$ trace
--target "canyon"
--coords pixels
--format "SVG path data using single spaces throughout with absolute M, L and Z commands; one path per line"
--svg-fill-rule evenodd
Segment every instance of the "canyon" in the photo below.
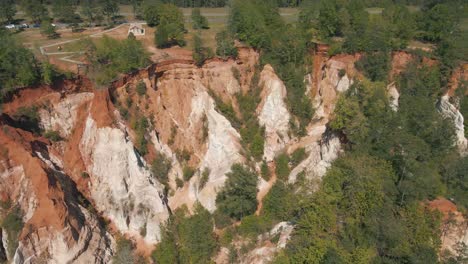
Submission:
M 198 202 L 211 213 L 216 210 L 216 196 L 223 188 L 232 164 L 250 162 L 244 148 L 239 130 L 220 109 L 219 102 L 231 106 L 235 115 L 240 116 L 239 102 L 236 95 L 254 89 L 259 89 L 260 102 L 255 110 L 257 121 L 265 130 L 264 146 L 262 160 L 273 166 L 278 155 L 304 148 L 308 155 L 290 171 L 288 182 L 293 183 L 303 176 L 313 184 L 310 189 L 314 190 L 331 165 L 344 151 L 342 136 L 331 130 L 329 126 L 338 97 L 363 75 L 354 66 L 360 55 L 338 55 L 330 57 L 324 52 L 314 54 L 312 71 L 304 78 L 307 85 L 307 93 L 316 111 L 303 137 L 290 133 L 293 118 L 286 103 L 287 89 L 271 65 L 259 66 L 259 54 L 252 49 L 240 48 L 238 59 L 212 59 L 199 68 L 192 61 L 182 60 L 163 61 L 117 79 L 106 89 L 97 89 L 83 76 L 53 84 L 21 89 L 4 104 L 0 122 L 0 199 L 3 205 L 14 201 L 12 208 L 0 208 L 0 214 L 16 208 L 22 212 L 21 219 L 22 225 L 16 244 L 7 230 L 0 230 L 0 259 L 15 263 L 109 263 L 116 249 L 116 239 L 122 235 L 136 243 L 140 252 L 146 256 L 161 241 L 162 229 L 174 210 L 186 206 L 191 213 Z M 285 247 L 294 227 L 291 223 L 281 222 L 270 231 L 260 236 L 256 247 L 245 255 L 240 263 L 268 263 L 280 249 Z M 465 156 L 468 149 L 464 128 L 464 118 L 455 104 L 450 99 L 453 94 L 449 92 L 442 96 L 437 106 L 442 114 L 454 121 L 459 152 Z M 18 117 L 18 112 L 33 108 L 39 117 L 39 128 L 44 131 L 54 131 L 61 140 L 55 140 L 38 134 Z M 153 175 L 151 164 L 154 159 L 161 156 L 167 157 L 171 165 L 167 183 L 162 182 Z M 466 229 L 448 229 L 442 247 L 453 251 L 457 241 L 467 241 L 468 233 Z M 391 75 L 397 75 L 411 59 L 410 55 L 396 51 L 393 55 Z M 387 88 L 392 110 L 398 111 L 398 88 L 393 82 Z M 275 180 L 266 181 L 258 176 L 258 192 L 266 194 Z M 227 263 L 228 248 L 222 246 L 215 259 L 217 263 Z M 467 221 L 452 204 L 447 205 L 443 204 L 455 213 L 460 226 L 466 225 Z M 135 89 L 142 82 L 147 92 L 142 96 Z M 189 179 L 184 179 L 187 167 L 194 171 Z M 261 161 L 252 165 L 260 175 Z M 259 76 L 258 85 L 252 85 L 255 73 Z M 278 235 L 280 239 L 274 244 L 268 239 Z M 146 120 L 143 131 L 139 130 L 142 119 Z M 208 172 L 206 181 L 202 183 L 203 173 Z M 466 70 L 459 78 L 468 79 Z M 143 141 L 147 151 L 141 150 Z M 438 208 L 438 204 L 433 202 L 432 207 Z M 265 195 L 258 195 L 260 201 Z

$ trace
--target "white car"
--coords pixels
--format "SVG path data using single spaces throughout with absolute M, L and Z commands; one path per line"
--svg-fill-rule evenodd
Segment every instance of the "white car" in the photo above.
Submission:
M 5 28 L 8 29 L 14 29 L 16 26 L 13 24 L 8 24 L 10 25 L 6 25 Z

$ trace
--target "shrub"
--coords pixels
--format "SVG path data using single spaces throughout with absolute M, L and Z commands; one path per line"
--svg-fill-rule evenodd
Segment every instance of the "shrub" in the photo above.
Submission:
M 201 177 L 199 183 L 199 189 L 203 189 L 207 182 L 208 182 L 210 173 L 210 170 L 207 166 L 203 171 L 201 175 Z
M 306 148 L 298 148 L 292 153 L 291 158 L 291 162 L 293 166 L 297 166 L 300 163 L 305 159 L 307 155 L 305 149 Z
M 261 169 L 261 174 L 262 178 L 266 181 L 269 181 L 271 177 L 270 171 L 268 165 L 266 161 L 265 160 L 262 162 Z
M 374 52 L 363 55 L 360 60 L 355 63 L 356 68 L 364 73 L 364 75 L 372 81 L 386 81 L 390 67 L 390 56 L 385 52 Z
M 151 166 L 151 170 L 153 174 L 154 177 L 160 182 L 165 185 L 167 185 L 169 179 L 168 175 L 172 166 L 171 161 L 162 153 L 160 153 L 153 161 Z
M 177 188 L 182 188 L 184 185 L 184 181 L 179 178 L 177 178 L 175 179 L 176 185 Z
M 8 245 L 9 255 L 12 256 L 14 255 L 15 251 L 18 246 L 18 238 L 22 229 L 24 224 L 22 220 L 22 213 L 19 207 L 15 207 L 8 213 L 1 223 L 0 226 L 7 232 L 8 236 Z
M 209 29 L 208 22 L 208 21 L 201 13 L 199 8 L 193 8 L 191 17 L 193 25 L 192 23 L 193 30 L 194 29 Z
M 219 229 L 222 229 L 232 224 L 232 222 L 231 218 L 227 215 L 217 210 L 213 215 L 216 227 Z
M 143 81 L 139 81 L 137 85 L 136 86 L 136 91 L 139 96 L 142 96 L 146 94 L 146 85 Z
M 145 136 L 147 128 L 149 127 L 149 123 L 146 117 L 142 117 L 136 121 L 134 125 L 134 127 L 136 135 L 136 146 L 138 149 L 141 155 L 146 155 L 148 151 L 147 146 L 148 142 Z
M 256 211 L 257 203 L 256 195 L 257 191 L 257 177 L 250 169 L 246 168 L 239 164 L 234 164 L 231 169 L 231 172 L 227 174 L 228 179 L 223 190 L 219 192 L 216 199 L 216 203 L 220 212 L 227 215 L 232 218 L 239 219 Z
M 294 194 L 292 186 L 278 180 L 264 199 L 263 204 L 263 213 L 270 218 L 280 221 L 286 221 L 291 219 L 293 215 L 294 209 L 296 205 L 296 198 Z
M 195 172 L 195 170 L 189 166 L 185 166 L 183 169 L 183 177 L 184 181 L 189 181 L 191 179 Z
M 82 172 L 81 173 L 81 177 L 84 179 L 86 179 L 90 177 L 88 173 L 84 171 Z
M 202 40 L 199 34 L 194 34 L 193 38 L 194 44 L 192 56 L 197 66 L 202 66 L 206 60 L 212 58 L 214 55 L 212 50 L 208 47 L 203 47 L 203 45 Z
M 112 259 L 113 263 L 120 264 L 134 263 L 135 262 L 135 258 L 133 250 L 134 250 L 134 247 L 131 241 L 122 237 L 120 237 L 117 241 L 117 245 L 116 250 Z
M 217 44 L 216 53 L 219 56 L 223 58 L 231 57 L 236 58 L 238 55 L 238 51 L 236 47 L 235 46 L 234 37 L 229 32 L 225 30 L 216 34 L 216 40 Z
M 289 163 L 289 158 L 287 154 L 283 153 L 276 158 L 276 173 L 279 179 L 286 181 L 287 181 L 290 172 Z
M 261 234 L 267 232 L 271 226 L 271 221 L 268 220 L 264 217 L 262 216 L 250 215 L 243 218 L 241 224 L 238 229 L 239 230 L 239 234 L 243 236 L 255 238 L 258 234 Z
M 44 137 L 48 139 L 53 142 L 57 142 L 63 140 L 63 139 L 57 131 L 55 131 L 49 130 L 51 131 L 47 131 L 44 133 Z

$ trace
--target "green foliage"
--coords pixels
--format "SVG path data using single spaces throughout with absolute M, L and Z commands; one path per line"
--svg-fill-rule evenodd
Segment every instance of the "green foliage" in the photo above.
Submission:
M 41 34 L 45 36 L 49 39 L 56 39 L 60 37 L 60 34 L 56 32 L 55 28 L 50 21 L 46 20 L 43 20 L 41 26 Z
M 242 117 L 243 121 L 243 125 L 241 127 L 240 132 L 242 139 L 242 143 L 246 148 L 251 156 L 258 161 L 262 158 L 264 150 L 264 135 L 265 133 L 264 128 L 259 125 L 258 120 L 255 114 L 256 109 L 260 101 L 260 97 L 259 94 L 260 90 L 257 86 L 257 83 L 253 83 L 249 92 L 244 95 L 240 94 L 242 93 L 237 94 L 237 100 Z M 256 77 L 254 75 L 253 82 L 255 82 Z M 258 76 L 258 71 L 254 74 Z
M 10 256 L 13 256 L 18 246 L 18 238 L 23 228 L 24 224 L 22 220 L 22 213 L 19 207 L 13 207 L 10 211 L 0 223 L 0 225 L 8 235 L 8 242 L 7 240 L 8 245 L 7 245 L 9 252 L 8 252 Z
M 48 11 L 44 5 L 39 1 L 35 0 L 24 0 L 20 1 L 20 9 L 24 12 L 27 17 L 31 18 L 32 21 L 36 23 L 40 22 L 42 19 L 47 17 L 48 15 Z
M 158 48 L 166 48 L 174 45 L 185 46 L 184 33 L 185 33 L 183 13 L 174 5 L 170 4 L 164 4 L 159 6 L 158 7 L 158 21 L 155 25 L 159 25 L 155 33 L 155 43 Z
M 207 166 L 203 171 L 200 178 L 199 184 L 199 188 L 200 190 L 203 189 L 207 182 L 208 182 L 210 173 L 210 170 Z
M 372 81 L 384 81 L 387 79 L 388 73 L 390 69 L 390 54 L 383 52 L 375 52 L 373 53 L 366 54 L 361 57 L 360 60 L 355 63 L 357 69 L 363 72 L 366 77 Z
M 162 240 L 152 255 L 153 260 L 157 263 L 209 263 L 212 255 L 214 254 L 217 248 L 215 236 L 212 232 L 213 228 L 213 221 L 209 212 L 200 205 L 196 205 L 195 214 L 189 217 L 185 217 L 185 212 L 179 209 L 171 217 L 162 235 Z
M 13 19 L 17 11 L 16 8 L 15 1 L 13 0 L 0 0 L 0 22 L 11 22 Z
M 468 208 L 468 198 L 466 194 L 468 193 L 468 157 L 456 157 L 455 160 L 449 163 L 443 175 L 444 181 L 447 185 L 447 192 L 449 197 L 455 200 L 456 204 L 465 207 L 463 208 Z
M 214 55 L 212 49 L 208 47 L 203 47 L 202 40 L 199 34 L 194 34 L 193 39 L 194 43 L 193 50 L 193 58 L 197 66 L 202 66 L 206 60 L 212 58 Z
M 271 177 L 271 175 L 268 165 L 266 161 L 263 161 L 261 167 L 261 174 L 262 178 L 266 181 L 269 181 Z
M 31 52 L 27 49 L 23 47 L 9 34 L 6 31 L 0 30 L 0 102 L 5 93 L 15 88 L 32 85 L 38 81 L 40 76 L 40 69 L 36 60 Z
M 240 235 L 245 237 L 256 238 L 256 236 L 263 233 L 268 232 L 271 227 L 271 221 L 262 216 L 250 215 L 243 218 L 241 224 L 238 228 L 238 231 Z
M 269 218 L 280 221 L 288 221 L 292 219 L 294 211 L 297 205 L 297 198 L 294 194 L 294 188 L 286 183 L 282 181 L 277 181 L 270 191 L 264 199 L 263 204 L 263 214 Z
M 153 161 L 151 165 L 151 170 L 154 177 L 160 182 L 165 185 L 167 185 L 169 179 L 168 175 L 172 167 L 171 161 L 164 154 L 160 153 Z
M 75 12 L 76 12 L 76 8 L 75 1 L 69 0 L 57 0 L 52 3 L 52 11 L 54 16 L 58 21 L 66 23 L 73 23 L 80 22 L 80 18 L 79 17 Z
M 122 41 L 105 36 L 98 42 L 96 44 L 89 40 L 85 43 L 86 47 L 86 55 L 91 64 L 91 78 L 96 81 L 100 86 L 108 83 L 112 80 L 117 77 L 119 73 L 127 73 L 144 67 L 148 65 L 150 61 L 148 55 L 141 42 L 133 38 L 128 38 Z
M 185 166 L 183 169 L 183 177 L 184 181 L 189 181 L 191 179 L 195 172 L 195 168 L 194 170 L 193 168 L 189 166 Z
M 458 18 L 456 14 L 456 7 L 451 7 L 446 4 L 441 4 L 435 5 L 424 13 L 422 18 L 420 22 L 422 28 L 425 32 L 423 38 L 430 41 L 439 41 L 446 37 L 450 33 L 450 29 L 453 29 L 457 22 Z
M 255 212 L 257 205 L 256 195 L 257 189 L 257 177 L 250 169 L 246 168 L 239 164 L 234 164 L 231 169 L 231 171 L 227 175 L 228 178 L 225 185 L 224 189 L 218 193 L 216 200 L 217 207 L 220 212 L 234 219 L 240 219 Z
M 291 161 L 293 167 L 299 165 L 307 156 L 307 152 L 306 154 L 305 148 L 302 147 L 295 150 L 291 155 L 290 161 Z
M 43 62 L 41 66 L 43 66 L 41 68 L 42 82 L 49 85 L 54 83 L 54 81 L 58 79 L 60 77 L 58 71 L 53 65 L 48 62 Z
M 123 237 L 117 239 L 117 246 L 116 250 L 112 259 L 113 263 L 120 264 L 135 263 L 136 257 L 135 259 L 134 252 L 134 247 L 131 241 Z
M 325 37 L 330 37 L 341 34 L 341 23 L 338 12 L 338 6 L 336 2 L 332 0 L 330 1 L 321 1 L 321 6 L 319 12 L 318 21 L 318 25 L 321 31 L 321 34 Z
M 192 9 L 191 19 L 192 21 L 192 25 L 193 29 L 209 29 L 208 21 L 201 13 L 199 8 L 196 8 Z
M 63 140 L 63 139 L 57 131 L 49 130 L 44 133 L 44 137 L 48 139 L 53 142 L 57 142 Z
M 146 85 L 143 81 L 139 81 L 136 86 L 136 91 L 139 96 L 142 96 L 146 94 Z
M 119 6 L 116 0 L 97 0 L 98 4 L 102 13 L 107 19 L 108 23 L 112 23 L 114 22 L 113 20 L 115 16 L 119 13 Z
M 146 155 L 148 151 L 147 146 L 148 142 L 145 136 L 146 132 L 149 127 L 149 123 L 147 118 L 143 116 L 135 121 L 132 125 L 132 126 L 135 131 L 136 136 L 135 140 L 135 144 L 141 155 Z
M 231 125 L 235 128 L 240 128 L 240 122 L 236 115 L 236 114 L 231 104 L 226 103 L 218 96 L 213 92 L 210 89 L 209 92 L 210 96 L 214 99 L 216 106 L 216 110 L 220 112 L 225 117 L 230 121 Z
M 176 187 L 178 188 L 182 188 L 184 185 L 184 181 L 182 179 L 178 178 L 177 177 L 175 181 L 176 183 Z
M 222 31 L 217 33 L 215 38 L 217 43 L 216 54 L 217 55 L 223 58 L 226 58 L 231 57 L 236 58 L 238 54 L 238 50 L 235 46 L 234 37 L 228 31 L 224 30 Z
M 281 154 L 277 156 L 275 160 L 276 164 L 276 173 L 279 179 L 286 181 L 288 180 L 289 175 L 290 171 L 289 164 L 289 158 L 287 154 L 285 153 L 281 153 Z

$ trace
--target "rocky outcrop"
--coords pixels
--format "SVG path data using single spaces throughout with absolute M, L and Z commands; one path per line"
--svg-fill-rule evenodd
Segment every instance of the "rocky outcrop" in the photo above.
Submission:
M 464 124 L 464 117 L 456 107 L 450 102 L 450 98 L 448 95 L 444 95 L 440 100 L 438 107 L 440 112 L 446 117 L 452 120 L 454 124 L 455 128 L 456 136 L 457 139 L 456 144 L 459 150 L 462 155 L 466 155 L 468 150 L 468 141 L 465 137 Z
M 341 144 L 339 138 L 334 134 L 328 133 L 324 133 L 323 137 L 320 141 L 309 144 L 305 147 L 306 152 L 308 153 L 308 157 L 295 167 L 291 172 L 289 178 L 289 183 L 294 183 L 297 179 L 298 175 L 303 172 L 305 177 L 309 180 L 318 183 L 320 179 L 324 176 L 327 170 L 342 151 Z
M 440 250 L 442 258 L 461 255 L 468 256 L 468 219 L 458 210 L 456 205 L 449 201 L 443 198 L 439 198 L 428 203 L 429 208 L 439 211 L 442 215 L 441 236 L 441 246 Z
M 59 132 L 60 136 L 66 138 L 70 136 L 71 132 L 75 125 L 77 118 L 78 109 L 83 103 L 88 102 L 94 97 L 94 93 L 86 92 L 84 93 L 80 93 L 67 95 L 63 98 L 58 97 L 58 93 L 56 94 L 57 96 L 52 97 L 45 103 L 43 108 L 40 108 L 39 113 L 40 118 L 41 122 L 41 127 L 46 131 L 55 131 Z
M 286 145 L 290 140 L 288 135 L 290 115 L 284 100 L 286 96 L 286 88 L 282 81 L 278 77 L 270 65 L 266 65 L 260 75 L 260 87 L 263 87 L 261 95 L 262 100 L 257 108 L 259 124 L 265 127 L 265 141 L 263 158 L 268 162 L 273 160 L 276 154 L 285 148 Z
M 139 237 L 141 230 L 146 229 L 144 240 L 149 243 L 157 243 L 161 238 L 160 225 L 165 222 L 169 215 L 168 209 L 164 199 L 163 187 L 158 181 L 154 179 L 149 171 L 145 166 L 145 162 L 136 151 L 132 143 L 121 129 L 109 127 L 98 128 L 92 117 L 88 117 L 80 145 L 80 149 L 88 172 L 90 176 L 90 191 L 97 210 L 101 212 L 112 221 L 120 232 Z
M 21 232 L 18 238 L 6 236 L 7 232 L 3 232 L 2 239 L 8 259 L 17 263 L 35 263 L 39 262 L 58 263 L 68 263 L 76 261 L 84 261 L 88 263 L 105 263 L 109 261 L 112 255 L 113 242 L 110 236 L 105 230 L 95 214 L 90 213 L 85 207 L 88 203 L 77 190 L 74 183 L 63 171 L 60 165 L 52 161 L 46 142 L 42 141 L 29 133 L 4 125 L 0 134 L 0 143 L 2 147 L 2 154 L 0 158 L 0 193 L 5 194 L 12 203 L 11 211 L 15 207 L 19 208 L 25 228 Z M 9 243 L 5 241 L 18 239 L 18 248 L 8 248 L 16 243 Z M 7 252 L 15 252 L 13 256 Z M 82 197 L 81 201 L 78 197 Z
M 396 87 L 395 83 L 393 82 L 387 86 L 387 92 L 391 109 L 396 112 L 398 110 L 399 104 L 399 99 L 400 95 L 399 92 Z

